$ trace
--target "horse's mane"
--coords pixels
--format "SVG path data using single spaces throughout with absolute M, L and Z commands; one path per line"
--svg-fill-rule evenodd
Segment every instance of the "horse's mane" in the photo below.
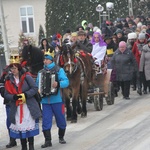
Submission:
M 30 45 L 28 46 L 24 46 L 23 50 L 22 51 L 22 56 L 24 60 L 28 61 L 29 59 L 29 57 L 31 57 L 31 61 L 30 59 L 31 63 L 34 63 L 43 61 L 43 53 L 40 49 L 40 48 Z
M 62 51 L 65 56 L 66 54 L 67 56 L 68 50 L 71 55 L 74 53 L 72 47 L 68 44 L 63 44 L 62 47 Z
M 30 45 L 26 46 L 25 45 L 22 51 L 22 57 L 23 61 L 27 61 L 27 63 L 31 68 L 31 70 L 36 70 L 37 73 L 43 66 L 43 59 L 44 55 L 42 51 L 41 52 L 40 48 Z

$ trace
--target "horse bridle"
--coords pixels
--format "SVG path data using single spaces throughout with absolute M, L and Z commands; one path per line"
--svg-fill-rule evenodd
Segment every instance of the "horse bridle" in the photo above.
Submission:
M 66 66 L 69 65 L 70 65 L 70 70 L 72 70 L 72 66 L 74 66 L 72 73 L 72 74 L 75 73 L 78 67 L 77 63 L 76 63 L 72 61 L 71 62 L 71 57 L 69 47 L 70 46 L 66 45 L 67 49 L 67 56 L 69 60 L 67 60 L 69 61 L 65 63 L 63 67 L 65 69 Z

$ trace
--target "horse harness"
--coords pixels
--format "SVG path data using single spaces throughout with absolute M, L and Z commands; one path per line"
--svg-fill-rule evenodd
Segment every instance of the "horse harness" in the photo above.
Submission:
M 67 56 L 69 60 L 67 61 L 69 62 L 64 63 L 64 66 L 63 66 L 65 69 L 65 66 L 70 65 L 70 66 L 74 66 L 72 73 L 73 75 L 77 70 L 79 68 L 81 72 L 80 76 L 80 80 L 82 84 L 86 75 L 87 77 L 86 73 L 85 64 L 82 59 L 80 56 L 79 58 L 80 52 L 76 52 L 74 59 L 74 61 L 71 61 L 71 56 L 68 46 L 67 47 Z

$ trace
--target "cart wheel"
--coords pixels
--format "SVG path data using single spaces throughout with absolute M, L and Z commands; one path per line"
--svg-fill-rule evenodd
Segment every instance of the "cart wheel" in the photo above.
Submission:
M 94 106 L 96 110 L 97 111 L 101 111 L 103 108 L 103 95 L 95 95 L 94 98 Z
M 108 93 L 108 97 L 106 97 L 106 101 L 108 105 L 113 105 L 114 103 L 115 98 L 114 94 L 114 90 L 113 83 L 111 81 L 109 84 L 109 88 L 108 91 L 109 89 Z

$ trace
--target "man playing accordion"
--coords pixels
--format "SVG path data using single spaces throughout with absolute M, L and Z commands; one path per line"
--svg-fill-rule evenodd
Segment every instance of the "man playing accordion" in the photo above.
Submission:
M 52 52 L 51 53 L 49 52 L 45 53 L 44 58 L 44 68 L 40 71 L 39 71 L 36 82 L 38 86 L 39 90 L 39 94 L 40 93 L 42 97 L 42 102 L 41 100 L 42 106 L 42 117 L 43 119 L 42 124 L 42 128 L 45 139 L 45 143 L 40 147 L 43 148 L 44 148 L 52 146 L 51 139 L 51 133 L 52 121 L 53 113 L 56 119 L 57 127 L 59 128 L 58 133 L 59 139 L 59 143 L 64 144 L 67 142 L 64 140 L 64 136 L 66 127 L 65 112 L 64 103 L 62 99 L 61 94 L 60 88 L 65 88 L 69 85 L 69 81 L 63 69 L 63 68 L 58 67 L 54 62 L 53 60 L 54 56 L 54 51 Z

